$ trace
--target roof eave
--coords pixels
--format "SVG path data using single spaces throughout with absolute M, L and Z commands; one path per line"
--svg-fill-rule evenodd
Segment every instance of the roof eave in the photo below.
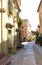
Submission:
M 15 2 L 17 7 L 16 7 L 19 13 L 20 11 L 21 13 L 21 10 L 16 0 L 13 0 L 14 4 Z
M 39 11 L 39 10 L 42 0 L 41 0 L 37 10 L 38 13 Z

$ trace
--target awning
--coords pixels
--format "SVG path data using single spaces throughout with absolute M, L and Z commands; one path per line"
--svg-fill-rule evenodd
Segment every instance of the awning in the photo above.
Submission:
M 6 23 L 6 28 L 10 28 L 15 27 L 10 23 Z
M 0 12 L 6 13 L 4 12 L 7 11 L 3 8 L 0 8 Z

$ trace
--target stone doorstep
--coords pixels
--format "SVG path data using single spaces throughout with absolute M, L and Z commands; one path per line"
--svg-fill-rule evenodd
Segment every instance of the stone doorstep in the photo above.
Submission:
M 42 54 L 42 46 L 36 45 L 35 46 L 38 50 L 40 54 L 41 56 Z

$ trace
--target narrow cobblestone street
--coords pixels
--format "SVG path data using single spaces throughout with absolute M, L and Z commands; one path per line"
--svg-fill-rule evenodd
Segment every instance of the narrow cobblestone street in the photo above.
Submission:
M 0 65 L 42 65 L 42 0 L 0 0 Z
M 34 55 L 33 48 L 34 42 L 25 42 L 24 45 L 25 43 L 24 48 L 20 49 L 19 52 L 18 50 L 16 55 L 13 56 L 15 56 L 15 60 L 12 60 L 10 64 L 9 62 L 9 65 L 36 65 L 35 56 Z

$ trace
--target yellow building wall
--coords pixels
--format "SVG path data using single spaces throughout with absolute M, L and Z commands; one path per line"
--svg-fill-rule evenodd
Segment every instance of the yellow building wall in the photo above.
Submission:
M 17 0 L 17 1 L 19 8 L 21 4 L 21 0 Z
M 13 29 L 11 29 L 11 34 L 8 34 L 8 29 L 5 27 L 6 23 L 11 23 L 13 26 L 13 18 L 12 17 L 8 17 L 8 0 L 6 1 L 7 0 L 3 0 L 3 8 L 5 8 L 6 12 L 2 14 L 2 31 L 3 31 L 2 35 L 3 47 L 4 50 L 2 51 L 7 52 L 8 46 L 11 46 L 9 45 L 13 46 Z M 7 44 L 7 40 L 8 38 L 8 42 Z
M 17 37 L 17 33 L 16 30 L 18 27 L 17 21 L 17 17 L 16 18 L 15 20 L 14 18 L 15 22 L 13 22 L 13 18 L 16 16 L 17 16 L 17 12 L 18 11 L 14 10 L 14 15 L 12 19 L 11 16 L 9 20 L 8 13 L 8 0 L 6 1 L 7 0 L 2 0 L 2 8 L 3 8 L 7 11 L 4 13 L 2 13 L 2 21 L 1 18 L 1 12 L 0 15 L 0 53 L 1 51 L 1 47 L 3 51 L 3 52 L 7 52 L 8 48 L 8 43 L 10 44 L 10 41 L 13 47 L 13 42 L 15 34 Z M 8 29 L 4 26 L 6 26 L 6 23 L 10 23 L 14 25 L 15 26 L 11 29 L 11 33 L 12 34 L 8 35 Z M 7 39 L 9 39 L 9 41 L 7 44 Z M 1 8 L 1 3 L 0 6 Z M 2 22 L 2 27 L 1 25 Z M 1 45 L 2 43 L 2 47 Z M 1 38 L 2 38 L 2 39 L 1 40 Z
M 42 34 L 42 2 L 41 2 L 39 10 L 39 14 L 40 24 L 40 34 Z
M 0 53 L 1 51 L 1 12 L 0 14 Z
M 1 11 L 0 13 L 0 53 L 1 51 Z M 0 9 L 1 7 L 1 1 L 0 3 Z
M 2 0 L 2 7 L 7 11 L 4 13 L 2 13 L 2 44 L 3 50 L 2 48 L 3 52 L 7 52 L 7 30 L 5 26 L 8 21 L 8 17 L 7 12 L 8 7 L 7 3 L 8 5 L 8 0 L 6 1 L 7 0 Z
M 18 11 L 19 10 L 15 9 L 15 3 L 14 5 L 14 43 L 17 43 L 17 34 L 16 29 L 18 29 L 17 17 L 17 13 Z
M 10 35 L 8 32 L 8 36 L 9 46 L 11 45 L 11 47 L 13 47 L 14 35 L 14 27 L 12 29 L 10 29 L 11 31 Z M 11 17 L 9 17 L 9 23 L 13 25 L 14 26 L 13 21 L 13 18 Z

